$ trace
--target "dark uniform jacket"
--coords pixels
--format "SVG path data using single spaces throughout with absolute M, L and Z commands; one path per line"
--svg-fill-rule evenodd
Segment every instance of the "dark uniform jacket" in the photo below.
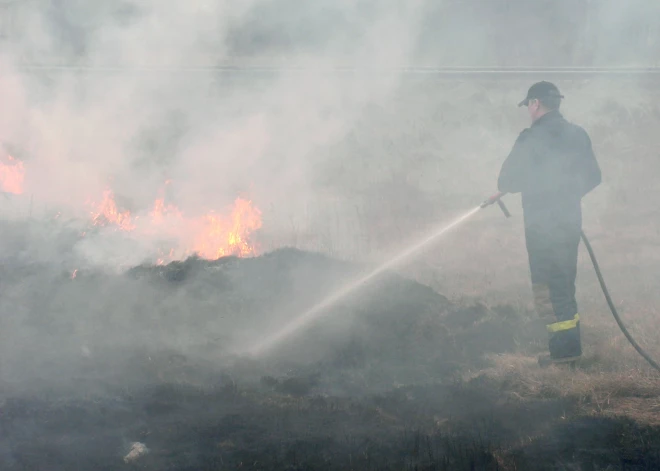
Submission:
M 601 183 L 601 172 L 593 152 L 590 138 L 584 129 L 567 121 L 558 111 L 550 111 L 537 120 L 520 134 L 502 167 L 498 182 L 499 191 L 507 193 L 522 193 L 522 200 L 526 229 L 532 228 L 543 231 L 565 227 L 573 230 L 581 228 L 581 198 Z

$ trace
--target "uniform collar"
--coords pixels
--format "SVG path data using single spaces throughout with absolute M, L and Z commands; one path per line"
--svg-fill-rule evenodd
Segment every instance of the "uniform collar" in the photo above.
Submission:
M 557 110 L 551 110 L 553 111 L 549 111 L 538 119 L 531 126 L 535 126 L 558 119 L 562 118 L 562 117 L 561 113 Z

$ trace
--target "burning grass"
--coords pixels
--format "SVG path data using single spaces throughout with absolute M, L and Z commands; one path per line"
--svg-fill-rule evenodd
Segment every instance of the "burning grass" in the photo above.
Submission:
M 23 192 L 23 187 L 25 176 L 25 170 L 23 162 L 14 158 L 11 155 L 7 155 L 4 161 L 0 162 L 0 190 L 5 193 L 20 194 Z
M 108 227 L 127 232 L 136 239 L 151 239 L 156 235 L 165 240 L 175 240 L 177 245 L 160 251 L 157 263 L 162 264 L 175 260 L 181 260 L 194 255 L 206 259 L 214 260 L 228 255 L 247 256 L 255 255 L 258 249 L 252 240 L 252 234 L 262 226 L 261 211 L 249 200 L 237 198 L 231 208 L 224 215 L 213 210 L 200 217 L 188 217 L 175 205 L 166 203 L 162 197 L 155 200 L 152 210 L 146 215 L 134 215 L 128 210 L 119 210 L 112 190 L 106 190 L 100 203 L 91 203 L 91 223 L 95 226 Z
M 122 207 L 112 189 L 106 188 L 98 200 L 91 198 L 87 201 L 88 212 L 87 219 L 88 226 L 81 231 L 82 236 L 99 229 L 106 229 L 120 231 L 137 240 L 152 240 L 156 238 L 171 243 L 170 247 L 160 248 L 155 255 L 158 263 L 162 264 L 175 260 L 182 260 L 193 255 L 206 259 L 214 260 L 228 255 L 245 256 L 255 255 L 260 251 L 252 235 L 262 227 L 262 213 L 250 199 L 236 198 L 232 205 L 224 211 L 209 210 L 205 214 L 191 216 L 186 214 L 164 196 L 165 189 L 173 183 L 168 180 L 159 197 L 154 200 L 152 208 L 147 211 L 135 211 Z M 24 181 L 29 171 L 24 162 L 6 154 L 0 164 L 0 191 L 16 195 L 24 195 Z M 30 200 L 30 212 L 34 202 Z

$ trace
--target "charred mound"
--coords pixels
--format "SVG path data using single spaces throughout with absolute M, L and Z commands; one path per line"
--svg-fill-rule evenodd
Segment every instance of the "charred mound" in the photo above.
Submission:
M 319 319 L 285 341 L 260 361 L 270 371 L 276 371 L 284 365 L 289 373 L 301 374 L 307 372 L 325 382 L 326 392 L 340 393 L 343 385 L 347 393 L 355 394 L 397 384 L 406 384 L 446 379 L 465 367 L 483 365 L 485 353 L 513 352 L 520 341 L 530 341 L 530 326 L 524 317 L 507 308 L 489 309 L 482 305 L 458 306 L 428 287 L 393 274 L 388 274 L 341 300 Z M 211 308 L 229 329 L 230 335 L 245 338 L 245 344 L 228 350 L 240 349 L 284 325 L 349 281 L 367 272 L 365 267 L 294 249 L 281 249 L 257 258 L 241 259 L 230 257 L 214 261 L 192 259 L 163 266 L 140 266 L 129 271 L 127 275 L 159 286 L 172 297 L 185 292 L 187 309 L 208 320 L 207 310 Z M 216 350 L 233 342 L 217 329 Z M 364 377 L 367 371 L 374 374 L 371 378 Z

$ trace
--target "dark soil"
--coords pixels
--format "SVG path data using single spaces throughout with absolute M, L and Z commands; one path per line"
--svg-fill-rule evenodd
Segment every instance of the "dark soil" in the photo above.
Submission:
M 271 470 L 408 469 L 413 470 L 660 469 L 660 432 L 625 419 L 583 417 L 570 399 L 514 400 L 500 384 L 483 377 L 464 382 L 462 373 L 489 365 L 486 355 L 539 348 L 544 337 L 530 317 L 506 307 L 458 306 L 429 288 L 390 274 L 334 307 L 329 314 L 261 359 L 237 356 L 235 352 L 296 316 L 335 288 L 362 273 L 365 268 L 290 248 L 252 259 L 225 258 L 214 262 L 192 259 L 162 267 L 139 266 L 122 275 L 82 270 L 73 280 L 67 268 L 7 261 L 0 269 L 3 294 L 0 304 L 3 318 L 0 399 L 0 470 L 196 470 L 245 469 Z M 123 462 L 134 441 L 144 443 L 150 452 L 133 463 Z

